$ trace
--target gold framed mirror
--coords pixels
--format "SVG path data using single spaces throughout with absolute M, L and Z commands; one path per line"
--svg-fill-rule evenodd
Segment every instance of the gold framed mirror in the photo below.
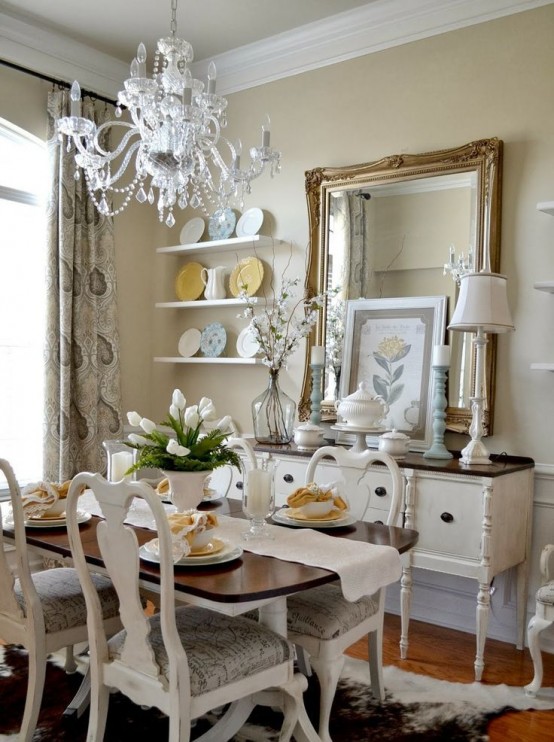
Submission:
M 335 291 L 307 343 L 305 369 L 298 415 L 303 421 L 310 416 L 311 377 L 309 362 L 312 344 L 327 346 L 326 359 L 331 356 L 330 339 L 340 350 L 340 336 L 333 338 L 342 301 L 360 298 L 404 298 L 414 296 L 447 296 L 448 320 L 453 315 L 457 296 L 457 283 L 446 268 L 452 253 L 458 258 L 471 252 L 475 271 L 485 267 L 495 272 L 499 269 L 500 243 L 502 141 L 494 138 L 474 141 L 457 148 L 418 154 L 396 154 L 374 162 L 343 167 L 320 167 L 306 172 L 305 184 L 308 208 L 310 237 L 306 289 L 311 296 L 329 288 Z M 475 383 L 475 361 L 471 334 L 448 332 L 446 341 L 451 347 L 451 365 L 448 382 L 447 430 L 468 434 L 471 419 L 471 404 Z M 496 338 L 494 334 L 487 343 L 485 371 L 486 380 L 484 426 L 486 435 L 491 435 L 494 409 Z M 321 420 L 332 422 L 336 419 L 334 400 L 337 393 L 340 362 L 334 368 L 326 361 Z

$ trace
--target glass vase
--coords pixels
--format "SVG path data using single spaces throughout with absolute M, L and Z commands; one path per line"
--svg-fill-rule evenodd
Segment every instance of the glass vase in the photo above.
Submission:
M 296 403 L 285 393 L 281 389 L 279 385 L 279 370 L 270 369 L 269 382 L 265 391 L 252 401 L 252 411 L 254 435 L 258 443 L 276 445 L 289 443 L 293 438 Z

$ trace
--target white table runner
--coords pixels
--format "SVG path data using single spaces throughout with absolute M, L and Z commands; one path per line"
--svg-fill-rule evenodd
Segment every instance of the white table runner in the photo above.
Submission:
M 268 524 L 267 529 L 275 536 L 272 540 L 244 541 L 240 535 L 250 527 L 249 520 L 218 515 L 219 525 L 217 534 L 233 543 L 240 544 L 244 550 L 263 556 L 268 556 L 330 570 L 339 575 L 343 594 L 347 600 L 354 601 L 365 595 L 371 595 L 379 589 L 398 580 L 401 575 L 401 561 L 399 553 L 394 547 L 371 544 L 333 536 L 308 528 L 290 528 Z M 149 507 L 136 498 L 125 522 L 131 525 L 156 530 Z M 80 498 L 79 507 L 101 517 L 101 512 L 92 493 L 84 493 Z M 168 514 L 177 511 L 173 505 L 164 505 Z

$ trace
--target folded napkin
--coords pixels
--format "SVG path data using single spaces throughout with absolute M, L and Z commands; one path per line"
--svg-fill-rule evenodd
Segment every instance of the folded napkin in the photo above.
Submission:
M 170 528 L 173 548 L 174 562 L 179 561 L 183 556 L 187 556 L 191 551 L 194 538 L 199 534 L 218 526 L 218 519 L 216 515 L 210 512 L 201 512 L 197 510 L 187 510 L 189 511 L 179 512 L 168 515 L 168 520 Z
M 23 510 L 26 518 L 38 518 L 43 516 L 58 500 L 67 498 L 67 494 L 71 483 L 71 479 L 63 483 L 52 483 L 43 481 L 29 484 L 22 489 L 21 496 Z
M 240 541 L 243 548 L 253 553 L 322 568 L 335 572 L 340 578 L 343 595 L 348 601 L 355 601 L 364 595 L 371 595 L 379 589 L 397 581 L 401 575 L 401 562 L 399 553 L 394 547 L 371 544 L 333 536 L 305 528 L 293 529 L 269 525 L 267 527 L 274 536 L 273 540 Z M 223 516 L 219 518 L 219 532 L 222 537 L 239 542 L 241 533 L 249 528 L 249 521 Z
M 337 483 L 332 483 L 323 485 L 319 485 L 314 482 L 305 485 L 297 489 L 287 497 L 287 504 L 293 508 L 299 508 L 307 504 L 314 502 L 324 502 L 333 498 L 334 507 L 340 510 L 348 510 L 348 505 L 338 492 Z

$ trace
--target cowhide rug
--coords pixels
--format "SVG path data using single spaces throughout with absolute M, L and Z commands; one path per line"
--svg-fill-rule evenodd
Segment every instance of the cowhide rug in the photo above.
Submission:
M 487 726 L 490 719 L 508 709 L 539 708 L 554 708 L 554 689 L 544 689 L 539 699 L 527 699 L 522 689 L 503 685 L 495 686 L 449 683 L 402 671 L 394 667 L 385 667 L 386 700 L 382 704 L 374 700 L 368 687 L 366 663 L 348 658 L 333 709 L 331 731 L 334 742 L 366 742 L 370 739 L 391 742 L 398 740 L 418 742 L 477 742 L 487 739 Z M 79 686 L 81 674 L 65 675 L 57 658 L 53 658 L 48 665 L 46 684 L 39 724 L 32 742 L 80 742 L 86 738 L 87 713 L 76 721 L 65 721 L 61 713 Z M 0 741 L 16 742 L 26 693 L 27 659 L 25 652 L 15 646 L 0 647 Z M 167 718 L 155 710 L 141 710 L 117 693 L 111 696 L 106 742 L 158 742 L 167 738 Z M 235 742 L 276 742 L 280 716 L 265 707 L 257 707 L 248 723 L 235 738 Z M 312 679 L 306 695 L 306 706 L 312 719 L 317 716 L 318 684 Z M 205 717 L 196 723 L 193 739 L 205 731 L 216 718 Z

